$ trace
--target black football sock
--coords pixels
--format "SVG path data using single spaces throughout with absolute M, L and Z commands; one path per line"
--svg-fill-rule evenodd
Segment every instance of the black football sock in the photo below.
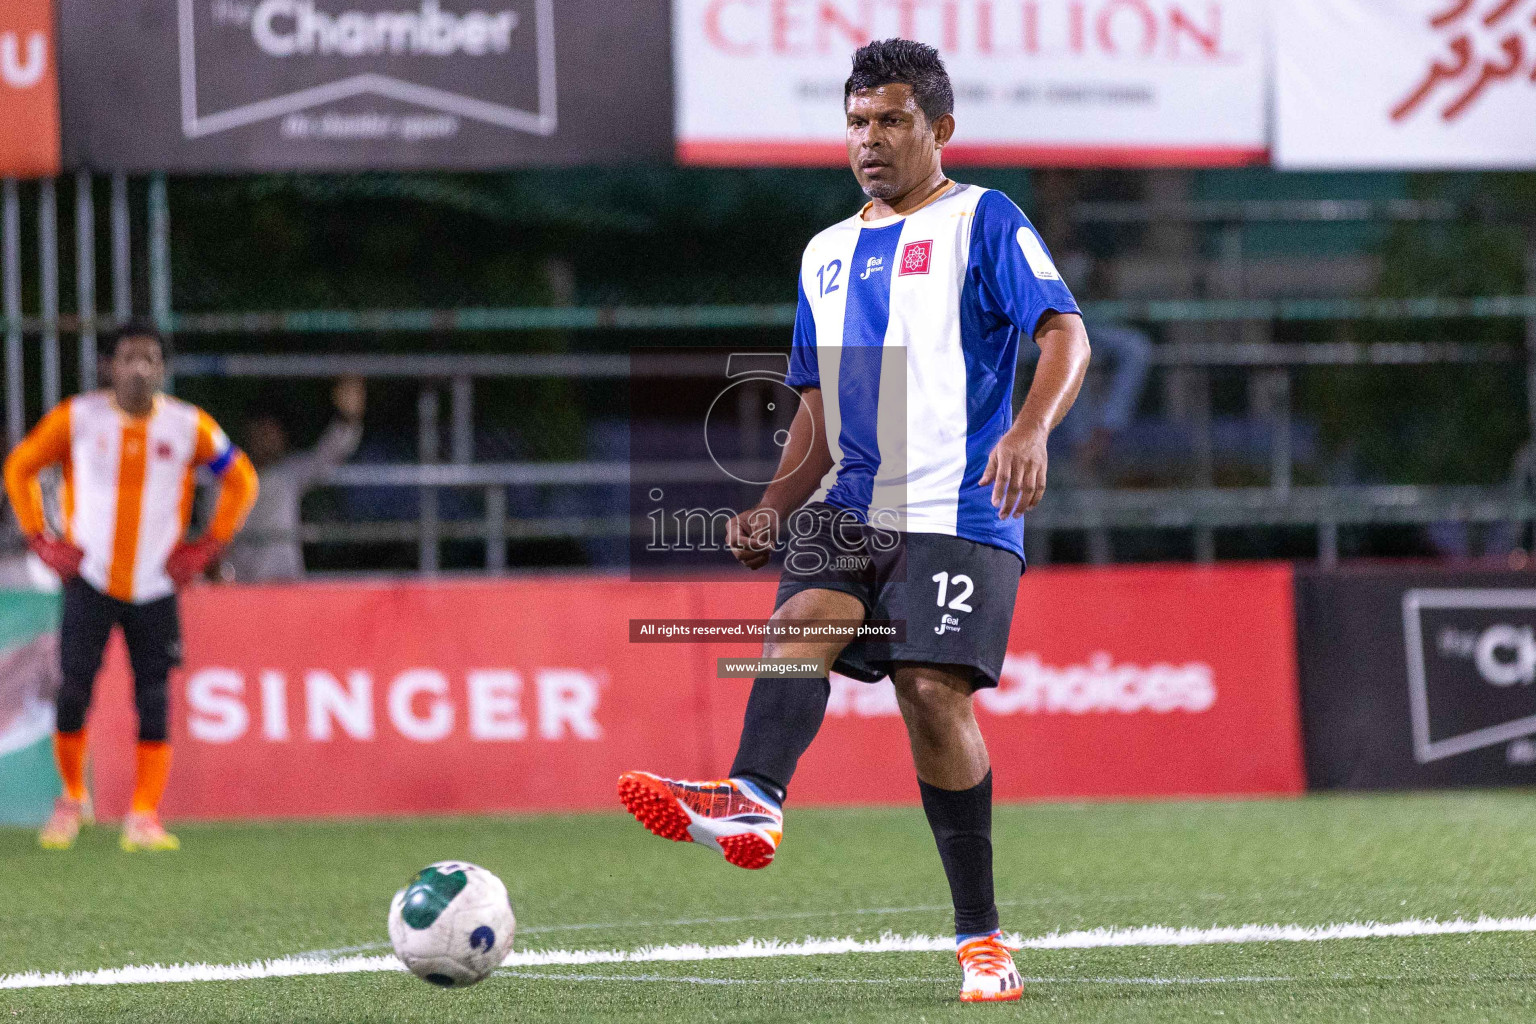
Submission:
M 994 895 L 991 834 L 992 776 L 990 770 L 983 780 L 972 788 L 958 791 L 941 789 L 919 780 L 922 803 L 935 839 L 952 894 L 957 936 L 988 934 L 999 929 L 999 918 Z
M 754 681 L 745 715 L 738 751 L 729 775 L 752 781 L 781 804 L 799 759 L 815 737 L 822 722 L 830 694 L 828 678 L 792 678 L 760 677 Z

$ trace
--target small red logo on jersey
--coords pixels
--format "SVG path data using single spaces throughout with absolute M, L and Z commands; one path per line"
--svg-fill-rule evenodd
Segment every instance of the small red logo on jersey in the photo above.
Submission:
M 174 458 L 175 452 L 173 447 L 169 442 L 161 440 L 157 443 L 155 449 L 155 454 L 157 458 L 164 460 L 170 460 Z
M 898 276 L 913 274 L 928 274 L 929 270 L 933 243 L 931 239 L 907 244 L 902 251 Z

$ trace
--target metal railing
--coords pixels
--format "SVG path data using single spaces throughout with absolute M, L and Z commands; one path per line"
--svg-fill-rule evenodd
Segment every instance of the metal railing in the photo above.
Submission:
M 300 536 L 307 543 L 416 542 L 423 571 L 436 571 L 438 546 L 445 540 L 484 540 L 488 571 L 505 570 L 507 540 L 627 537 L 636 526 L 626 515 L 569 516 L 535 519 L 508 516 L 506 489 L 521 487 L 628 487 L 636 471 L 646 481 L 711 482 L 721 478 L 714 463 L 633 465 L 627 462 L 473 462 L 474 380 L 500 377 L 627 379 L 631 358 L 623 355 L 246 355 L 178 356 L 175 364 L 180 377 L 329 378 L 355 371 L 379 378 L 429 379 L 418 404 L 422 462 L 390 465 L 351 464 L 333 471 L 324 483 L 342 487 L 410 487 L 433 493 L 442 487 L 484 491 L 484 520 L 442 522 L 433 503 L 413 522 L 306 524 Z M 1108 530 L 1173 529 L 1204 531 L 1251 526 L 1315 527 L 1319 560 L 1330 564 L 1338 559 L 1339 527 L 1384 524 L 1536 521 L 1536 495 L 1513 487 L 1350 486 L 1302 487 L 1292 485 L 1292 444 L 1288 370 L 1323 366 L 1418 366 L 1518 362 L 1526 357 L 1519 346 L 1436 342 L 1314 343 L 1187 343 L 1153 347 L 1153 363 L 1165 367 L 1237 367 L 1281 372 L 1284 387 L 1273 425 L 1268 487 L 1133 490 L 1053 488 L 1029 521 L 1034 544 L 1055 531 L 1084 531 L 1101 539 Z M 453 462 L 436 461 L 440 382 L 450 382 Z M 669 362 L 669 372 L 712 379 L 720 374 L 718 357 Z
M 1525 346 L 1408 340 L 1369 343 L 1173 342 L 1153 347 L 1153 365 L 1171 369 L 1247 368 L 1275 390 L 1269 487 L 1190 487 L 1150 491 L 1054 489 L 1031 519 L 1035 542 L 1057 530 L 1086 530 L 1102 552 L 1107 531 L 1122 529 L 1193 529 L 1199 559 L 1214 558 L 1211 530 L 1249 526 L 1316 527 L 1320 558 L 1336 559 L 1339 526 L 1385 523 L 1536 521 L 1536 510 L 1525 488 L 1367 487 L 1293 487 L 1290 372 L 1303 367 L 1525 363 L 1531 422 L 1536 415 L 1536 230 L 1482 208 L 1437 201 L 1317 201 L 1078 203 L 1070 214 L 1079 223 L 1130 224 L 1172 220 L 1220 226 L 1222 261 L 1241 263 L 1244 224 L 1488 220 L 1531 232 L 1526 294 L 1467 297 L 1272 299 L 1241 297 L 1104 300 L 1084 305 L 1088 317 L 1156 324 L 1248 324 L 1331 321 L 1525 320 Z M 627 486 L 632 468 L 623 463 L 474 463 L 475 380 L 486 378 L 623 379 L 630 371 L 624 355 L 318 355 L 182 354 L 171 365 L 182 377 L 325 378 L 344 374 L 419 379 L 417 464 L 342 466 L 326 482 L 333 486 L 399 486 L 419 489 L 420 513 L 413 522 L 306 523 L 300 535 L 307 542 L 416 541 L 422 571 L 435 572 L 443 539 L 484 539 L 489 570 L 506 567 L 506 541 L 544 537 L 612 537 L 628 535 L 633 524 L 623 515 L 561 516 L 533 519 L 508 515 L 507 488 Z M 794 322 L 793 304 L 614 307 L 490 308 L 183 313 L 172 309 L 169 265 L 170 211 L 163 175 L 149 178 L 144 244 L 152 316 L 159 325 L 185 336 L 216 335 L 566 331 L 720 331 L 785 328 Z M 8 436 L 19 437 L 24 424 L 23 337 L 39 338 L 43 404 L 60 398 L 60 335 L 78 337 L 80 380 L 94 380 L 96 333 L 131 315 L 131 250 L 127 180 L 119 174 L 110 181 L 112 316 L 97 315 L 94 183 L 84 172 L 75 178 L 76 314 L 60 312 L 56 185 L 40 186 L 37 219 L 41 308 L 31 316 L 21 310 L 21 205 L 14 181 L 0 188 L 0 324 L 4 334 Z M 437 500 L 441 488 L 470 488 L 484 492 L 484 521 L 442 521 Z M 449 452 L 440 452 L 441 389 L 450 394 Z M 709 357 L 697 366 L 699 376 L 718 376 L 718 360 Z M 1210 416 L 1197 423 L 1209 462 Z M 687 469 L 709 480 L 718 471 L 712 466 Z

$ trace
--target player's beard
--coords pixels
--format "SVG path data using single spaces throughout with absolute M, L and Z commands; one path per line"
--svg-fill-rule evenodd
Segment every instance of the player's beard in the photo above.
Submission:
M 900 191 L 900 187 L 897 183 L 891 182 L 867 181 L 860 186 L 868 198 L 875 200 L 887 201 L 897 196 Z

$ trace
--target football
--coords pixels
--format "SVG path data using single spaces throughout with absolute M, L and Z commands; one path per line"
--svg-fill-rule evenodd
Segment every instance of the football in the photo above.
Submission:
M 427 982 L 445 988 L 466 987 L 484 980 L 501 964 L 514 942 L 515 918 L 504 883 L 490 871 L 468 862 L 442 861 L 423 868 L 392 899 L 388 919 L 388 931 L 396 955 L 410 971 Z

